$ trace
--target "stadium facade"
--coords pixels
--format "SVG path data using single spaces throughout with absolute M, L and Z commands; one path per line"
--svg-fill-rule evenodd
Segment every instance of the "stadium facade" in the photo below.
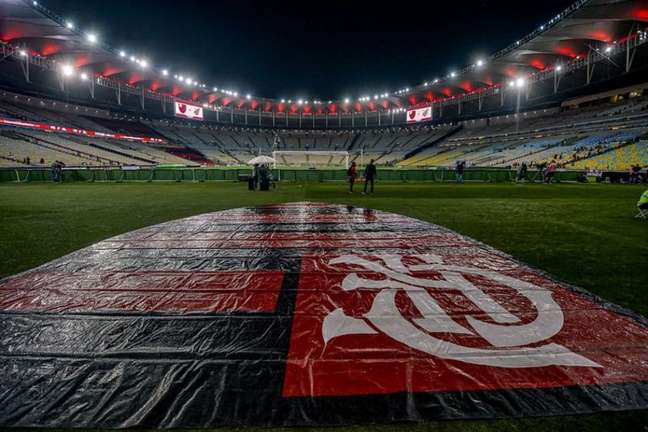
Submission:
M 554 106 L 569 97 L 617 87 L 640 81 L 648 65 L 646 52 L 648 7 L 643 1 L 623 1 L 611 3 L 600 0 L 580 0 L 531 33 L 491 56 L 445 77 L 434 78 L 413 88 L 368 96 L 352 100 L 330 100 L 326 101 L 282 100 L 245 95 L 213 87 L 173 73 L 95 40 L 96 36 L 82 31 L 36 2 L 19 0 L 2 1 L 0 19 L 3 58 L 1 69 L 5 83 L 15 89 L 120 111 L 158 117 L 174 116 L 174 101 L 180 100 L 203 106 L 205 120 L 226 124 L 289 128 L 354 128 L 407 124 L 406 109 L 430 107 L 433 123 L 510 113 L 518 110 L 518 100 L 523 109 Z
M 42 134 L 16 130 L 16 124 L 3 124 L 3 165 L 25 162 L 46 165 L 64 157 L 68 165 L 144 165 L 165 163 L 234 165 L 244 163 L 251 156 L 275 152 L 320 152 L 295 163 L 310 166 L 340 166 L 347 157 L 335 157 L 335 152 L 347 152 L 353 160 L 377 159 L 380 164 L 406 167 L 451 166 L 461 158 L 473 166 L 510 167 L 523 162 L 542 165 L 555 158 L 565 168 L 623 168 L 647 164 L 644 91 L 648 64 L 648 6 L 644 1 L 630 0 L 610 3 L 599 0 L 580 0 L 529 34 L 500 51 L 469 66 L 410 88 L 352 99 L 319 101 L 274 99 L 241 94 L 202 83 L 116 49 L 35 1 L 5 0 L 0 3 L 0 44 L 4 61 L 0 62 L 0 111 L 5 120 L 37 122 L 43 133 L 77 128 L 85 131 L 63 143 Z M 114 135 L 139 136 L 140 141 L 126 145 L 114 139 Z M 38 146 L 35 152 L 25 149 L 30 145 Z M 282 156 L 283 166 L 292 163 Z

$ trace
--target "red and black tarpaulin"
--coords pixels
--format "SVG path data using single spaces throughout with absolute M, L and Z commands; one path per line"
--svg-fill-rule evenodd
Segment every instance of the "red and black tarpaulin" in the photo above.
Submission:
M 424 420 L 583 413 L 648 408 L 648 325 L 645 319 L 559 281 L 496 250 L 441 227 L 394 214 L 351 207 L 313 203 L 293 203 L 210 213 L 149 227 L 103 241 L 35 269 L 0 281 L 0 426 L 89 427 L 200 427 L 230 425 L 325 425 Z

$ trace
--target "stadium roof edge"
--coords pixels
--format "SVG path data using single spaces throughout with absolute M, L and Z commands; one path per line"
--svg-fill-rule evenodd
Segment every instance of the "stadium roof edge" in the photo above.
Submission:
M 481 65 L 473 64 L 450 76 L 419 85 L 407 91 L 382 94 L 377 98 L 345 101 L 341 100 L 320 103 L 291 101 L 241 95 L 234 92 L 214 91 L 213 87 L 196 83 L 181 82 L 169 72 L 113 48 L 96 36 L 65 20 L 36 1 L 22 0 L 3 0 L 0 4 L 0 38 L 3 43 L 16 49 L 21 55 L 37 57 L 43 61 L 56 61 L 64 74 L 75 74 L 84 79 L 91 77 L 115 80 L 129 86 L 135 86 L 170 97 L 187 100 L 213 107 L 234 107 L 253 111 L 295 114 L 317 114 L 400 110 L 432 103 L 450 101 L 506 86 L 515 80 L 562 69 L 563 65 L 580 60 L 594 50 L 604 50 L 638 32 L 646 31 L 648 19 L 648 2 L 644 0 L 579 0 L 524 37 L 485 59 Z

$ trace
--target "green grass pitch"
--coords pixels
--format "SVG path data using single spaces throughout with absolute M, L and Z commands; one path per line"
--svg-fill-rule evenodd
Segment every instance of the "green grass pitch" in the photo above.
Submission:
M 377 185 L 377 192 L 374 196 L 350 195 L 343 184 L 321 183 L 281 184 L 271 192 L 249 192 L 243 183 L 219 183 L 19 184 L 0 184 L 0 277 L 15 274 L 111 236 L 165 221 L 222 209 L 294 201 L 312 201 L 348 204 L 395 212 L 442 225 L 486 243 L 559 278 L 588 290 L 612 302 L 648 316 L 648 222 L 635 219 L 635 205 L 645 186 L 590 184 L 557 184 L 551 185 L 394 183 Z M 648 411 L 564 417 L 531 418 L 483 421 L 451 421 L 420 424 L 351 427 L 344 430 L 363 432 L 446 431 L 612 431 L 648 431 Z

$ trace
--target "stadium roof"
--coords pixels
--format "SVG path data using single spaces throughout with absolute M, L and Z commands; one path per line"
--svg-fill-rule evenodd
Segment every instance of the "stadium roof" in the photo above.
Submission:
M 359 112 L 398 109 L 451 99 L 506 85 L 518 79 L 529 77 L 536 73 L 549 71 L 583 58 L 593 49 L 602 53 L 631 36 L 646 30 L 648 19 L 648 0 L 580 0 L 525 37 L 493 55 L 448 76 L 435 78 L 414 88 L 372 95 L 353 100 L 317 101 L 279 100 L 241 94 L 209 85 L 151 64 L 149 60 L 135 57 L 128 53 L 114 49 L 96 35 L 85 31 L 75 23 L 67 22 L 35 1 L 19 0 L 0 0 L 0 38 L 4 44 L 20 49 L 21 55 L 30 55 L 56 64 L 62 75 L 67 75 L 67 79 L 85 79 L 102 77 L 162 94 L 203 104 L 244 109 L 293 113 Z

